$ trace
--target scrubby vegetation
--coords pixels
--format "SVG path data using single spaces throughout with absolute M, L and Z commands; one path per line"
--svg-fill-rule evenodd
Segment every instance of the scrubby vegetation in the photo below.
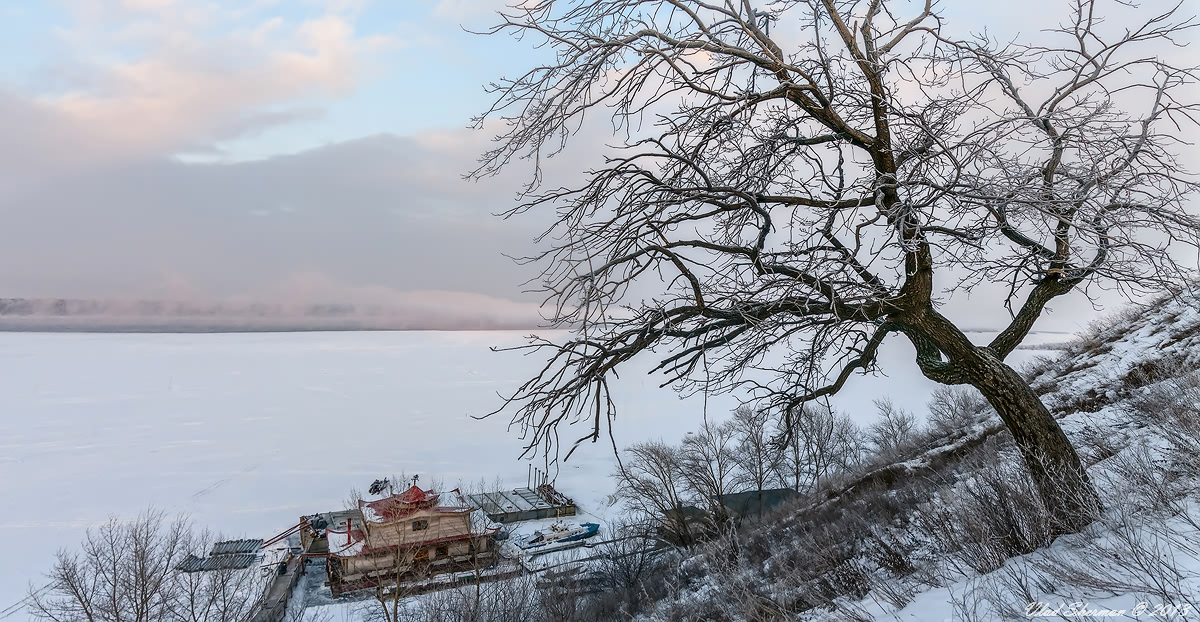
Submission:
M 197 531 L 183 518 L 168 519 L 161 511 L 149 510 L 130 521 L 121 521 L 115 518 L 88 532 L 79 552 L 60 551 L 44 585 L 31 589 L 28 600 L 28 614 L 35 619 L 56 622 L 251 622 L 264 614 L 263 596 L 273 568 L 227 566 L 204 572 L 179 572 L 179 565 L 192 556 L 206 556 L 210 546 L 219 539 L 209 532 Z M 288 618 L 289 622 L 300 622 L 306 618 L 298 612 Z
M 791 620 L 796 618 L 870 620 L 910 607 L 917 614 L 968 620 L 1026 619 L 1031 612 L 1049 613 L 1065 602 L 1096 602 L 1098 608 L 1156 607 L 1164 617 L 1198 611 L 1200 586 L 1200 415 L 1200 373 L 1194 371 L 1200 351 L 1200 316 L 1186 300 L 1119 315 L 1093 328 L 1058 358 L 1044 358 L 1024 372 L 1070 434 L 1103 496 L 1104 507 L 1082 533 L 1058 537 L 1008 431 L 977 392 L 946 388 L 934 392 L 924 423 L 881 400 L 879 424 L 859 431 L 835 412 L 806 410 L 795 422 L 819 420 L 835 423 L 813 428 L 843 430 L 842 434 L 801 433 L 790 436 L 775 428 L 772 485 L 787 486 L 804 494 L 789 505 L 723 524 L 715 511 L 687 525 L 695 540 L 664 577 L 653 576 L 654 591 L 666 591 L 663 599 L 631 599 L 620 618 L 655 620 Z M 656 458 L 667 461 L 697 446 L 741 445 L 739 433 L 712 437 L 713 425 L 676 447 L 658 442 Z M 663 477 L 661 487 L 676 483 L 678 503 L 711 500 L 714 487 Z M 675 463 L 681 473 L 721 453 L 709 451 Z M 728 492 L 759 486 L 759 481 L 730 474 Z M 658 512 L 666 531 L 679 530 L 682 514 Z M 616 599 L 639 588 L 626 586 L 603 596 Z M 869 439 L 858 445 L 830 441 L 839 438 Z M 625 466 L 638 465 L 640 455 L 636 446 Z

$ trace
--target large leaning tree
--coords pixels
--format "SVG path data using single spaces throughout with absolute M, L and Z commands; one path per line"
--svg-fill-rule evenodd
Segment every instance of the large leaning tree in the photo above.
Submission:
M 1073 446 L 1028 383 L 1005 362 L 1055 297 L 1105 286 L 1133 295 L 1182 287 L 1189 269 L 1171 253 L 1198 247 L 1200 220 L 1184 204 L 1197 184 L 1177 158 L 1189 147 L 1181 138 L 1196 127 L 1196 70 L 1170 64 L 1195 23 L 1176 6 L 1153 11 L 1117 1 L 1074 0 L 1059 17 L 1032 14 L 1028 41 L 998 43 L 985 36 L 954 36 L 933 3 L 874 0 L 525 0 L 502 13 L 496 32 L 508 32 L 552 50 L 553 61 L 493 86 L 496 102 L 479 120 L 503 127 L 474 177 L 490 175 L 520 157 L 539 162 L 561 150 L 589 116 L 601 114 L 616 128 L 602 165 L 587 171 L 576 187 L 558 187 L 538 172 L 510 216 L 539 208 L 557 214 L 536 257 L 555 325 L 572 330 L 564 341 L 534 340 L 529 347 L 546 349 L 547 365 L 504 403 L 531 448 L 554 446 L 562 423 L 582 423 L 594 442 L 615 414 L 608 381 L 634 357 L 654 356 L 668 383 L 685 389 L 744 390 L 788 418 L 806 402 L 836 393 L 853 373 L 874 371 L 877 349 L 891 335 L 911 341 L 921 373 L 936 382 L 978 388 L 1007 424 L 1060 533 L 1086 524 L 1100 503 Z M 981 282 L 999 290 L 994 304 L 1008 308 L 1008 325 L 987 345 L 974 344 L 942 304 Z

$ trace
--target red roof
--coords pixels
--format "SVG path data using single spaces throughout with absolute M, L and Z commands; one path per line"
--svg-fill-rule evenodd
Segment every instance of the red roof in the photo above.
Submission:
M 417 510 L 437 506 L 440 496 L 432 490 L 423 490 L 414 485 L 403 492 L 381 499 L 369 502 L 360 501 L 360 509 L 369 508 L 370 514 L 364 511 L 364 517 L 375 522 L 389 522 L 397 520 Z
M 404 503 L 413 504 L 420 504 L 431 499 L 436 502 L 438 495 L 431 490 L 427 491 L 421 489 L 414 485 L 405 491 L 392 497 Z

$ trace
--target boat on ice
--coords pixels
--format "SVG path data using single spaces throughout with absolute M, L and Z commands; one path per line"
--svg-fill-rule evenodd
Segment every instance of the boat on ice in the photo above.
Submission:
M 561 523 L 556 523 L 547 528 L 536 531 L 531 535 L 516 542 L 521 549 L 529 551 L 567 543 L 581 541 L 596 535 L 600 526 L 596 523 L 583 523 L 572 525 Z

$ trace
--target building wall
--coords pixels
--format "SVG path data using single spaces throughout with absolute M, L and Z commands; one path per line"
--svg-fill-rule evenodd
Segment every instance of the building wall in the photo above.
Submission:
M 366 522 L 368 548 L 379 549 L 397 547 L 415 547 L 427 542 L 466 537 L 470 536 L 470 523 L 469 512 L 457 512 L 453 513 L 426 510 L 417 512 L 398 521 L 390 523 L 378 523 Z M 424 521 L 424 529 L 414 529 L 414 524 L 419 524 Z
M 494 557 L 490 536 L 476 536 L 435 544 L 395 548 L 389 551 L 340 558 L 344 576 L 385 574 L 393 576 L 406 574 L 419 567 L 433 574 L 445 567 L 455 567 L 476 562 L 488 563 Z

